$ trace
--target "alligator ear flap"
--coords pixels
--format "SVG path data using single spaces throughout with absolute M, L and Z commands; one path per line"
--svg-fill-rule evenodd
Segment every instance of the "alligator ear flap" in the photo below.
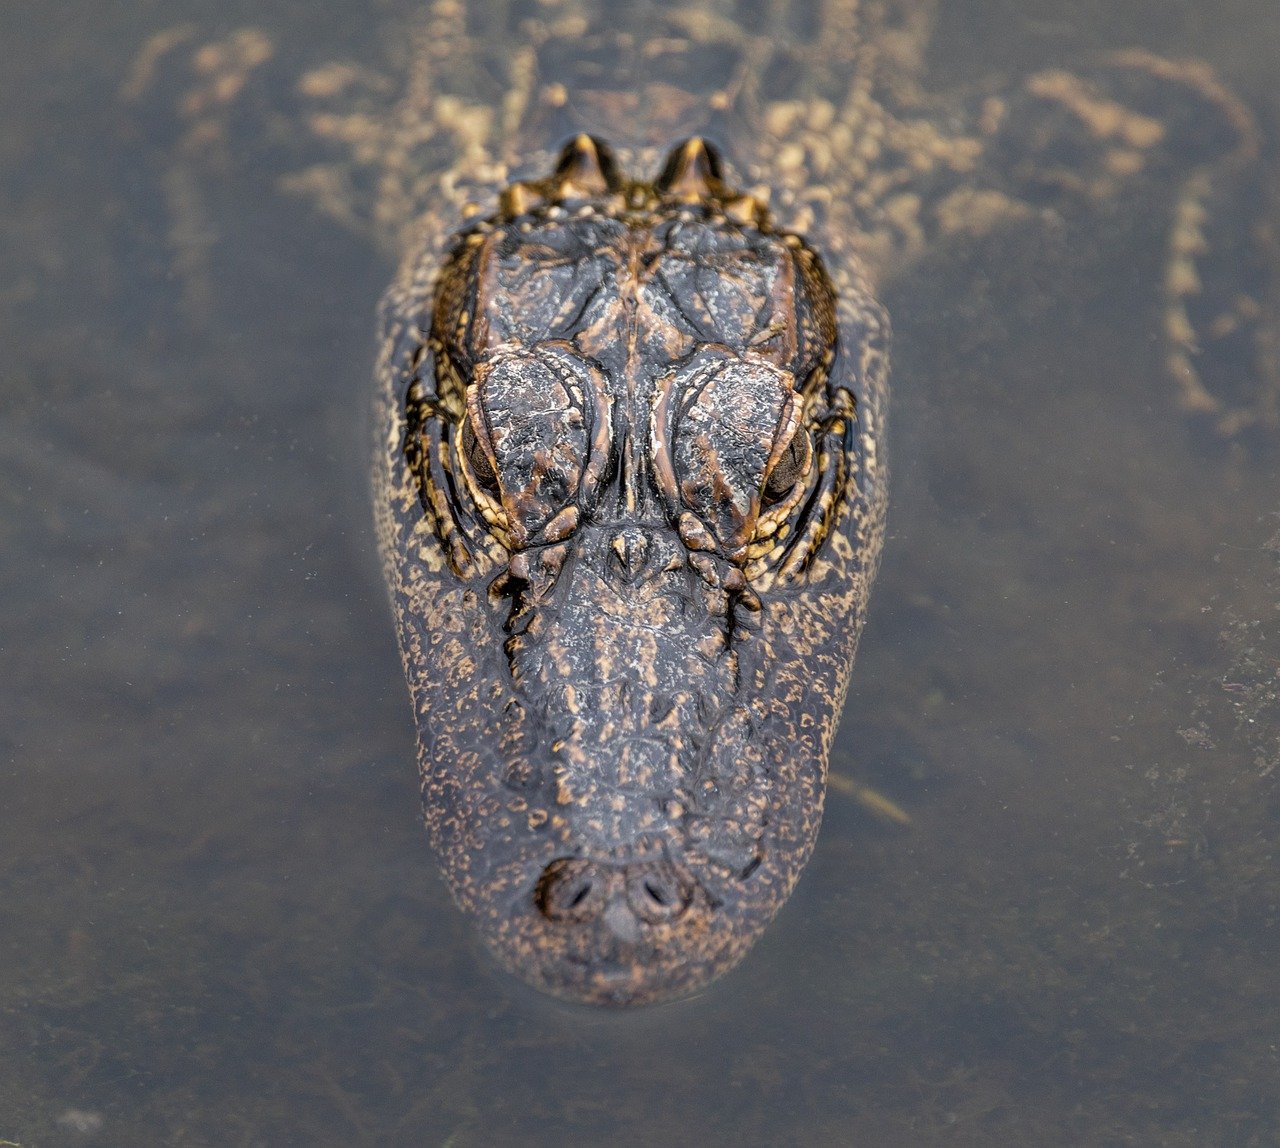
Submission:
M 720 197 L 724 190 L 722 179 L 722 164 L 718 152 L 701 137 L 693 137 L 680 144 L 671 152 L 661 173 L 655 183 L 655 190 L 664 197 L 683 203 L 696 203 Z

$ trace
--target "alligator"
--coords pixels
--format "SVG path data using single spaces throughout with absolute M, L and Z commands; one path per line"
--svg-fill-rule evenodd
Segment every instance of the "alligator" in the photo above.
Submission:
M 1241 203 L 1261 146 L 1251 113 L 1202 65 L 1133 50 L 942 96 L 922 86 L 934 4 L 926 0 L 714 0 L 617 8 L 590 0 L 475 5 L 435 0 L 410 41 L 408 80 L 391 111 L 370 112 L 389 84 L 346 64 L 311 70 L 298 85 L 308 130 L 344 156 L 294 172 L 286 184 L 345 221 L 357 219 L 403 260 L 382 305 L 376 395 L 375 512 L 416 725 L 425 821 L 454 897 L 503 966 L 539 988 L 570 1000 L 628 1006 L 691 994 L 740 961 L 788 898 L 816 843 L 829 759 L 885 534 L 889 320 L 877 294 L 930 248 L 1019 227 L 1031 235 L 1112 203 L 1149 203 L 1167 215 L 1160 329 L 1174 399 L 1225 436 L 1278 421 L 1269 296 L 1239 291 L 1222 268 L 1264 265 L 1260 252 L 1213 230 L 1221 205 Z M 204 100 L 187 100 L 188 138 L 208 140 L 272 47 L 247 33 L 195 74 Z M 1243 348 L 1259 363 L 1246 382 L 1212 365 Z
M 761 202 L 725 183 L 717 151 L 697 136 L 679 144 L 650 181 L 620 171 L 604 143 L 582 133 L 569 143 L 549 178 L 511 184 L 497 211 L 462 231 L 441 266 L 433 250 L 387 298 L 380 401 L 383 433 L 375 505 L 418 723 L 426 820 L 456 897 L 507 965 L 554 994 L 624 1004 L 690 991 L 739 959 L 789 894 L 815 842 L 826 766 L 883 534 L 882 438 L 888 327 L 882 307 L 848 272 L 838 293 L 819 255 L 795 233 L 774 229 Z

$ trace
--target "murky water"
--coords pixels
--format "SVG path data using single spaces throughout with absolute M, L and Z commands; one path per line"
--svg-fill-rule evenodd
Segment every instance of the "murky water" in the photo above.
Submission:
M 873 784 L 912 813 L 911 828 L 886 827 L 834 794 L 816 856 L 788 907 L 744 966 L 693 1001 L 623 1016 L 570 1008 L 534 996 L 492 968 L 446 895 L 418 821 L 412 731 L 365 503 L 365 428 L 373 307 L 390 270 L 368 245 L 270 192 L 268 175 L 242 163 L 211 194 L 207 297 L 174 274 L 154 170 L 116 96 L 139 44 L 178 18 L 173 5 L 66 5 L 40 16 L 14 5 L 0 14 L 0 681 L 0 1140 L 34 1146 L 89 1144 L 1273 1144 L 1280 1136 L 1280 1006 L 1274 990 L 1280 951 L 1280 448 L 1263 436 L 1224 446 L 1195 431 L 1174 408 L 1154 340 L 1158 234 L 1113 219 L 1106 240 L 1030 251 L 1009 236 L 922 269 L 887 298 L 897 327 L 891 537 L 834 765 Z M 1206 56 L 1263 117 L 1279 124 L 1280 14 L 1260 0 L 1051 4 L 969 0 L 949 8 L 934 55 L 940 81 L 1064 61 L 1119 42 Z M 396 5 L 340 5 L 319 21 L 309 5 L 181 5 L 209 35 L 255 21 L 305 59 L 377 60 Z

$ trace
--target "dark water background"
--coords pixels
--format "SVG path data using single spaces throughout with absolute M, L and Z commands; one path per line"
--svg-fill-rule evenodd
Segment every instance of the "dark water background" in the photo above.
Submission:
M 834 765 L 875 785 L 912 813 L 911 828 L 888 828 L 833 794 L 817 853 L 793 900 L 744 966 L 693 1001 L 623 1016 L 541 1000 L 491 968 L 439 880 L 418 820 L 410 718 L 366 510 L 365 425 L 373 308 L 390 269 L 373 250 L 241 171 L 212 200 L 211 294 L 198 324 L 172 270 L 155 180 L 116 96 L 139 44 L 182 17 L 213 36 L 252 21 L 309 58 L 377 61 L 402 4 L 66 3 L 0 10 L 0 1143 L 43 1145 L 512 1144 L 1273 1144 L 1280 1140 L 1280 495 L 1275 441 L 1214 444 L 1174 410 L 1155 339 L 1159 230 L 1139 223 L 1126 240 L 1048 251 L 1001 239 L 896 285 L 892 532 Z M 940 81 L 1062 62 L 1121 43 L 1207 58 L 1273 129 L 1280 125 L 1280 9 L 1262 0 L 1055 3 L 967 0 L 950 7 L 932 57 Z

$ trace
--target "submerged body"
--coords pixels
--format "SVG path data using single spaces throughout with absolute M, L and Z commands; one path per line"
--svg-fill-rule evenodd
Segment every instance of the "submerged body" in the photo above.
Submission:
M 1073 72 L 1051 67 L 1011 82 L 934 95 L 923 84 L 933 0 L 838 0 L 818 6 L 779 0 L 616 7 L 588 0 L 495 0 L 480 7 L 435 0 L 409 43 L 399 101 L 386 107 L 394 82 L 346 64 L 313 69 L 296 85 L 307 130 L 274 136 L 338 151 L 302 161 L 284 183 L 392 251 L 402 267 L 383 304 L 383 340 L 377 369 L 375 494 L 380 540 L 414 707 L 426 821 L 454 896 L 505 966 L 540 988 L 577 1000 L 630 1005 L 688 993 L 740 960 L 789 894 L 813 847 L 822 811 L 828 759 L 883 538 L 888 322 L 876 292 L 933 248 L 1021 230 L 1034 242 L 1124 205 L 1165 221 L 1167 263 L 1154 295 L 1173 398 L 1224 436 L 1277 425 L 1274 257 L 1251 220 L 1259 139 L 1248 111 L 1201 65 L 1121 51 Z M 171 204 L 182 234 L 203 230 L 189 166 L 217 140 L 273 49 L 259 34 L 243 33 L 196 53 Z M 168 37 L 140 57 L 137 87 L 179 40 Z

